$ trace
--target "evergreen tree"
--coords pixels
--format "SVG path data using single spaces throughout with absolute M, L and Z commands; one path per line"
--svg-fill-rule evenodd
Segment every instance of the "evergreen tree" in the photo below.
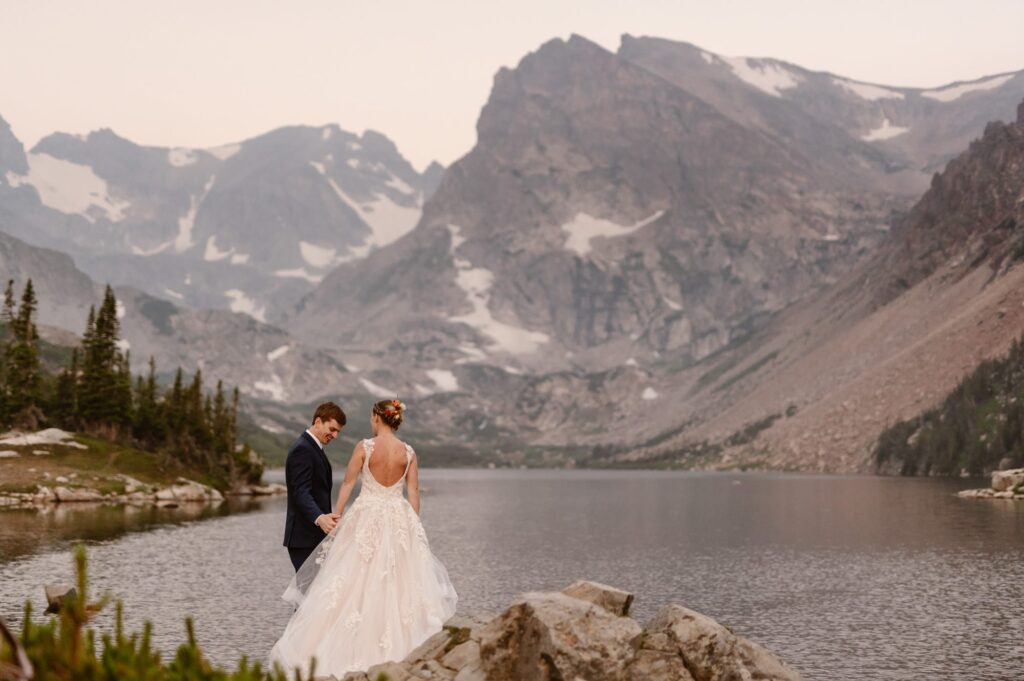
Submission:
M 34 318 L 37 307 L 37 301 L 31 279 L 29 279 L 24 289 L 19 309 L 11 324 L 7 349 L 7 406 L 9 413 L 13 415 L 35 407 L 39 396 L 40 375 L 39 370 L 38 335 Z
M 103 431 L 116 431 L 129 415 L 125 410 L 125 384 L 123 375 L 123 359 L 117 345 L 119 330 L 116 301 L 111 287 L 107 286 L 102 304 L 94 316 L 91 311 L 83 341 L 83 362 L 79 396 L 79 409 L 86 426 Z M 127 391 L 130 397 L 130 378 Z
M 74 430 L 78 425 L 77 391 L 78 369 L 78 348 L 73 348 L 69 364 L 58 376 L 55 387 L 55 392 L 50 417 L 62 427 Z
M 157 400 L 157 390 L 154 358 L 150 357 L 148 375 L 144 380 L 140 375 L 137 380 L 135 404 L 134 436 L 151 447 L 164 445 L 167 437 L 166 426 L 164 419 L 164 410 Z

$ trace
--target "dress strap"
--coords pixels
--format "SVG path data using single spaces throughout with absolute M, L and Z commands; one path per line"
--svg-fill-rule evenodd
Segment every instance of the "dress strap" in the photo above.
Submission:
M 411 465 L 413 451 L 410 445 L 406 443 L 405 446 L 405 450 L 407 462 L 402 478 L 403 479 L 405 478 Z
M 368 468 L 369 461 L 373 453 L 374 449 L 374 443 L 372 439 L 368 438 L 363 440 L 364 451 L 365 453 L 363 466 L 364 470 Z

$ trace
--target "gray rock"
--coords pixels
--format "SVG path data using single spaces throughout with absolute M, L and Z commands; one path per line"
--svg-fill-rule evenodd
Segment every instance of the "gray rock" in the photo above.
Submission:
M 991 488 L 997 492 L 1003 492 L 1011 489 L 1017 485 L 1024 484 L 1024 468 L 993 471 L 991 478 Z
M 43 586 L 48 605 L 44 613 L 53 614 L 58 612 L 66 599 L 75 597 L 76 593 L 76 589 L 71 586 L 63 584 L 52 584 Z
M 621 616 L 627 616 L 634 598 L 633 594 L 596 582 L 579 580 L 561 591 L 567 595 L 587 601 L 604 608 L 613 614 Z
M 762 647 L 738 636 L 711 618 L 678 605 L 671 605 L 662 609 L 648 625 L 640 642 L 641 649 L 677 655 L 695 681 L 728 681 L 734 679 L 750 679 L 782 681 L 798 681 L 802 678 L 798 673 Z M 664 664 L 665 659 L 657 658 Z
M 103 496 L 97 491 L 90 489 L 73 489 L 62 486 L 57 486 L 53 491 L 57 501 L 62 503 L 73 502 L 92 502 L 103 501 Z
M 593 681 L 620 679 L 633 652 L 631 641 L 643 631 L 634 620 L 614 615 L 603 608 L 562 593 L 529 593 L 482 629 L 480 653 L 483 669 L 488 679 L 495 681 L 539 681 L 555 678 L 574 679 L 579 677 Z

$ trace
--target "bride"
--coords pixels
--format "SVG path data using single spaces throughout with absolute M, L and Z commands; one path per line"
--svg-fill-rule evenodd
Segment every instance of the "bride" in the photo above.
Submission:
M 430 636 L 441 630 L 443 623 L 455 613 L 457 596 L 443 565 L 431 553 L 419 515 L 418 465 L 414 450 L 394 435 L 404 419 L 405 405 L 395 399 L 375 403 L 370 417 L 374 437 L 357 443 L 342 483 L 335 510 L 342 518 L 300 568 L 282 597 L 298 606 L 271 652 L 270 661 L 289 672 L 298 667 L 305 679 L 314 657 L 317 676 L 330 674 L 338 678 L 351 671 L 361 671 L 381 662 L 400 660 Z M 361 471 L 362 491 L 348 511 L 344 509 Z M 403 484 L 408 490 L 408 501 L 403 495 Z

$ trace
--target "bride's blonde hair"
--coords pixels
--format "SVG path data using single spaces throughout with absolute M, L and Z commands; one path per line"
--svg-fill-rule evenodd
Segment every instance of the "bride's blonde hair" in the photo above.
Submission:
M 373 413 L 378 416 L 381 420 L 393 430 L 397 431 L 404 419 L 405 404 L 397 399 L 391 400 L 383 400 L 374 404 Z

